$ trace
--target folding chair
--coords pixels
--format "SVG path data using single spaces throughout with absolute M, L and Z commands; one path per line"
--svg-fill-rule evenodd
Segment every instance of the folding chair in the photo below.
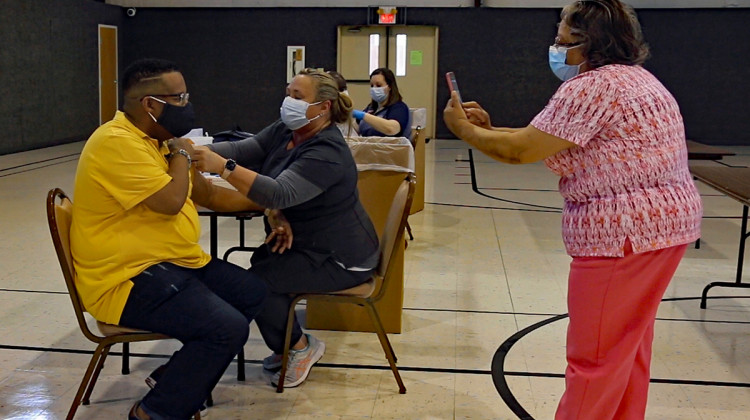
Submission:
M 326 293 L 308 293 L 297 295 L 290 305 L 280 377 L 277 387 L 277 392 L 282 393 L 288 362 L 292 330 L 296 304 L 303 299 L 308 301 L 317 300 L 335 303 L 349 303 L 366 307 L 374 326 L 384 352 L 399 388 L 399 393 L 404 394 L 406 390 L 396 365 L 397 359 L 383 326 L 374 304 L 380 300 L 388 286 L 388 280 L 391 276 L 393 257 L 397 249 L 396 244 L 404 240 L 404 234 L 406 223 L 415 189 L 415 177 L 413 173 L 409 173 L 397 190 L 389 211 L 380 245 L 380 259 L 377 269 L 371 278 L 363 284 L 344 290 Z
M 70 230 L 72 218 L 72 202 L 61 189 L 56 188 L 49 191 L 46 202 L 48 223 L 53 243 L 79 326 L 84 336 L 98 345 L 84 374 L 77 392 L 65 420 L 72 420 L 80 404 L 89 405 L 91 394 L 111 348 L 114 344 L 149 341 L 171 339 L 167 335 L 132 329 L 116 325 L 108 324 L 96 321 L 100 334 L 94 333 L 89 327 L 84 314 L 85 310 L 80 297 L 74 283 L 75 273 L 70 250 Z M 128 353 L 124 348 L 123 355 L 123 373 L 128 373 L 126 371 Z M 196 420 L 200 420 L 200 413 L 196 413 Z

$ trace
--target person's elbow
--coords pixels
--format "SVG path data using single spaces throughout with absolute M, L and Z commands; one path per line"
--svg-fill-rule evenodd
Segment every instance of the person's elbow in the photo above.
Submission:
M 396 136 L 399 132 L 403 131 L 401 129 L 401 125 L 396 121 L 395 120 L 391 120 L 392 124 L 388 124 L 385 131 L 383 132 L 388 136 Z
M 166 200 L 157 204 L 146 204 L 151 210 L 157 213 L 172 216 L 179 214 L 182 209 L 184 205 L 184 200 L 181 204 L 175 200 L 173 202 L 172 200 L 166 201 Z
M 149 209 L 157 213 L 172 216 L 179 214 L 185 203 L 186 199 L 175 196 L 164 196 L 157 199 L 152 196 L 145 200 L 144 203 Z
M 536 153 L 532 150 L 522 150 L 515 154 L 514 159 L 511 163 L 516 164 L 525 164 L 534 163 L 539 161 L 545 158 L 538 153 Z

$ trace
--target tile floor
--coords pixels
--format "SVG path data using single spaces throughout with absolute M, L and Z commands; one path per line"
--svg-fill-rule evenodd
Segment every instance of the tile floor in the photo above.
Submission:
M 566 275 L 569 261 L 559 235 L 561 199 L 556 191 L 557 179 L 540 164 L 512 166 L 494 162 L 460 142 L 436 140 L 427 145 L 426 207 L 409 219 L 416 237 L 406 251 L 403 332 L 391 336 L 408 393 L 400 396 L 374 334 L 319 331 L 329 350 L 303 386 L 276 395 L 258 363 L 268 353 L 254 327 L 246 347 L 247 381 L 237 382 L 233 364 L 214 392 L 215 406 L 209 410 L 209 419 L 517 419 L 500 397 L 490 375 L 491 360 L 501 342 L 525 327 L 565 313 Z M 71 193 L 80 143 L 0 156 L 0 407 L 0 419 L 63 419 L 94 347 L 82 337 L 75 322 L 48 232 L 43 202 L 47 191 L 56 185 Z M 699 183 L 704 200 L 705 216 L 701 249 L 689 249 L 658 313 L 648 419 L 750 419 L 750 301 L 741 290 L 716 289 L 710 295 L 729 297 L 710 300 L 706 311 L 699 309 L 697 298 L 709 280 L 734 280 L 742 205 Z M 563 388 L 565 318 L 532 331 L 513 346 L 505 359 L 506 380 L 519 405 L 536 419 L 551 419 Z M 147 391 L 142 379 L 179 346 L 175 341 L 133 345 L 130 376 L 119 374 L 120 357 L 110 357 L 92 397 L 92 404 L 79 408 L 77 419 L 124 418 L 129 407 Z M 236 244 L 237 228 L 234 219 L 220 222 L 220 250 Z M 734 147 L 738 155 L 723 159 L 726 165 L 750 165 L 750 147 Z M 249 242 L 260 240 L 258 221 L 246 225 Z M 233 254 L 233 261 L 246 266 L 247 256 Z M 208 249 L 207 221 L 201 243 Z M 476 175 L 477 192 L 472 191 L 472 166 Z

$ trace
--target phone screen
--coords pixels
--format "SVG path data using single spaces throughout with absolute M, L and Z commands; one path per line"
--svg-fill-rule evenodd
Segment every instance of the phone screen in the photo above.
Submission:
M 458 93 L 458 97 L 460 102 L 463 102 L 460 93 L 456 79 L 455 74 L 452 72 L 447 72 L 445 76 L 450 90 L 451 92 L 455 91 Z

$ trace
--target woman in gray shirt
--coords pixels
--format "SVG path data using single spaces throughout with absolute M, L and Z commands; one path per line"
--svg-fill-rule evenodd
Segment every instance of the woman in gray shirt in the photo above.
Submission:
M 330 75 L 316 70 L 305 70 L 296 76 L 288 87 L 288 94 L 281 107 L 281 119 L 250 138 L 234 142 L 217 143 L 197 150 L 195 160 L 200 170 L 218 173 L 253 201 L 266 208 L 266 231 L 273 245 L 261 246 L 252 256 L 250 270 L 266 281 L 272 293 L 256 320 L 264 340 L 274 353 L 263 360 L 263 367 L 271 371 L 280 368 L 288 313 L 292 299 L 289 295 L 310 292 L 329 292 L 353 287 L 368 280 L 378 262 L 378 238 L 373 226 L 358 197 L 356 165 L 347 145 L 335 124 L 347 120 L 352 109 L 351 98 L 339 93 L 336 83 Z M 297 386 L 305 380 L 312 366 L 323 356 L 325 344 L 310 334 L 304 334 L 295 319 L 288 368 L 284 383 L 285 388 Z M 271 380 L 275 386 L 278 382 L 278 371 Z

